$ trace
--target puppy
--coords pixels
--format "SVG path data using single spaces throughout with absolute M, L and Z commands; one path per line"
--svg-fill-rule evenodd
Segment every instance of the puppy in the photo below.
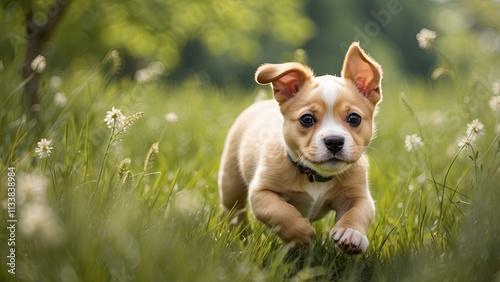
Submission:
M 310 222 L 324 217 L 329 211 L 334 210 L 336 223 L 330 234 L 337 246 L 346 253 L 356 254 L 365 252 L 369 244 L 366 235 L 374 217 L 375 207 L 368 186 L 368 162 L 364 152 L 373 137 L 376 108 L 382 97 L 381 85 L 382 71 L 379 64 L 363 52 L 358 43 L 353 43 L 347 51 L 340 77 L 328 75 L 316 77 L 310 68 L 299 63 L 265 64 L 258 68 L 255 77 L 259 84 L 272 84 L 274 99 L 257 102 L 245 110 L 236 120 L 228 134 L 222 156 L 219 174 L 219 190 L 222 208 L 227 212 L 234 210 L 232 224 L 238 224 L 245 221 L 247 199 L 255 217 L 274 230 L 282 240 L 295 246 L 302 246 L 310 244 L 315 233 Z

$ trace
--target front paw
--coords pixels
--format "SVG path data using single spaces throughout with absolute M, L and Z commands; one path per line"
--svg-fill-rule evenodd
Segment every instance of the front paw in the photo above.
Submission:
M 356 230 L 349 228 L 338 228 L 334 227 L 331 231 L 330 234 L 337 246 L 339 248 L 343 251 L 348 254 L 359 254 L 365 252 L 369 244 L 367 237 L 360 232 Z
M 304 218 L 292 222 L 293 224 L 286 226 L 280 226 L 275 229 L 278 235 L 284 242 L 289 244 L 293 247 L 309 246 L 315 234 L 315 229 L 311 226 L 309 221 Z

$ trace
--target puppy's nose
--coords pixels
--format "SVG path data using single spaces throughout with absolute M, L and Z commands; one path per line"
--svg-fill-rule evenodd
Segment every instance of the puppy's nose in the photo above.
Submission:
M 344 145 L 344 138 L 340 136 L 326 136 L 328 137 L 324 138 L 324 143 L 327 149 L 333 153 L 337 153 L 342 150 L 342 149 Z

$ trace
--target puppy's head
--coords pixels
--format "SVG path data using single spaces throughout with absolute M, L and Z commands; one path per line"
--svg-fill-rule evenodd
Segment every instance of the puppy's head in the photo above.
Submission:
M 284 141 L 289 154 L 303 165 L 312 169 L 323 176 L 331 176 L 343 172 L 359 159 L 372 139 L 374 124 L 373 120 L 375 113 L 376 107 L 382 97 L 381 85 L 382 71 L 379 64 L 363 52 L 358 43 L 353 43 L 347 52 L 340 78 L 328 75 L 316 77 L 310 68 L 299 63 L 267 64 L 260 66 L 256 73 L 256 81 L 261 84 L 272 84 L 275 98 L 280 105 L 281 112 L 284 117 Z

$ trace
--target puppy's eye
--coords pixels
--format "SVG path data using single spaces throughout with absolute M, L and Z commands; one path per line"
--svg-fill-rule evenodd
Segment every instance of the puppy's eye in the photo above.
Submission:
M 352 113 L 347 117 L 347 121 L 351 127 L 355 127 L 359 126 L 362 120 L 362 119 L 358 114 Z
M 302 126 L 308 128 L 314 125 L 316 122 L 315 118 L 310 114 L 305 114 L 300 118 L 300 122 Z

